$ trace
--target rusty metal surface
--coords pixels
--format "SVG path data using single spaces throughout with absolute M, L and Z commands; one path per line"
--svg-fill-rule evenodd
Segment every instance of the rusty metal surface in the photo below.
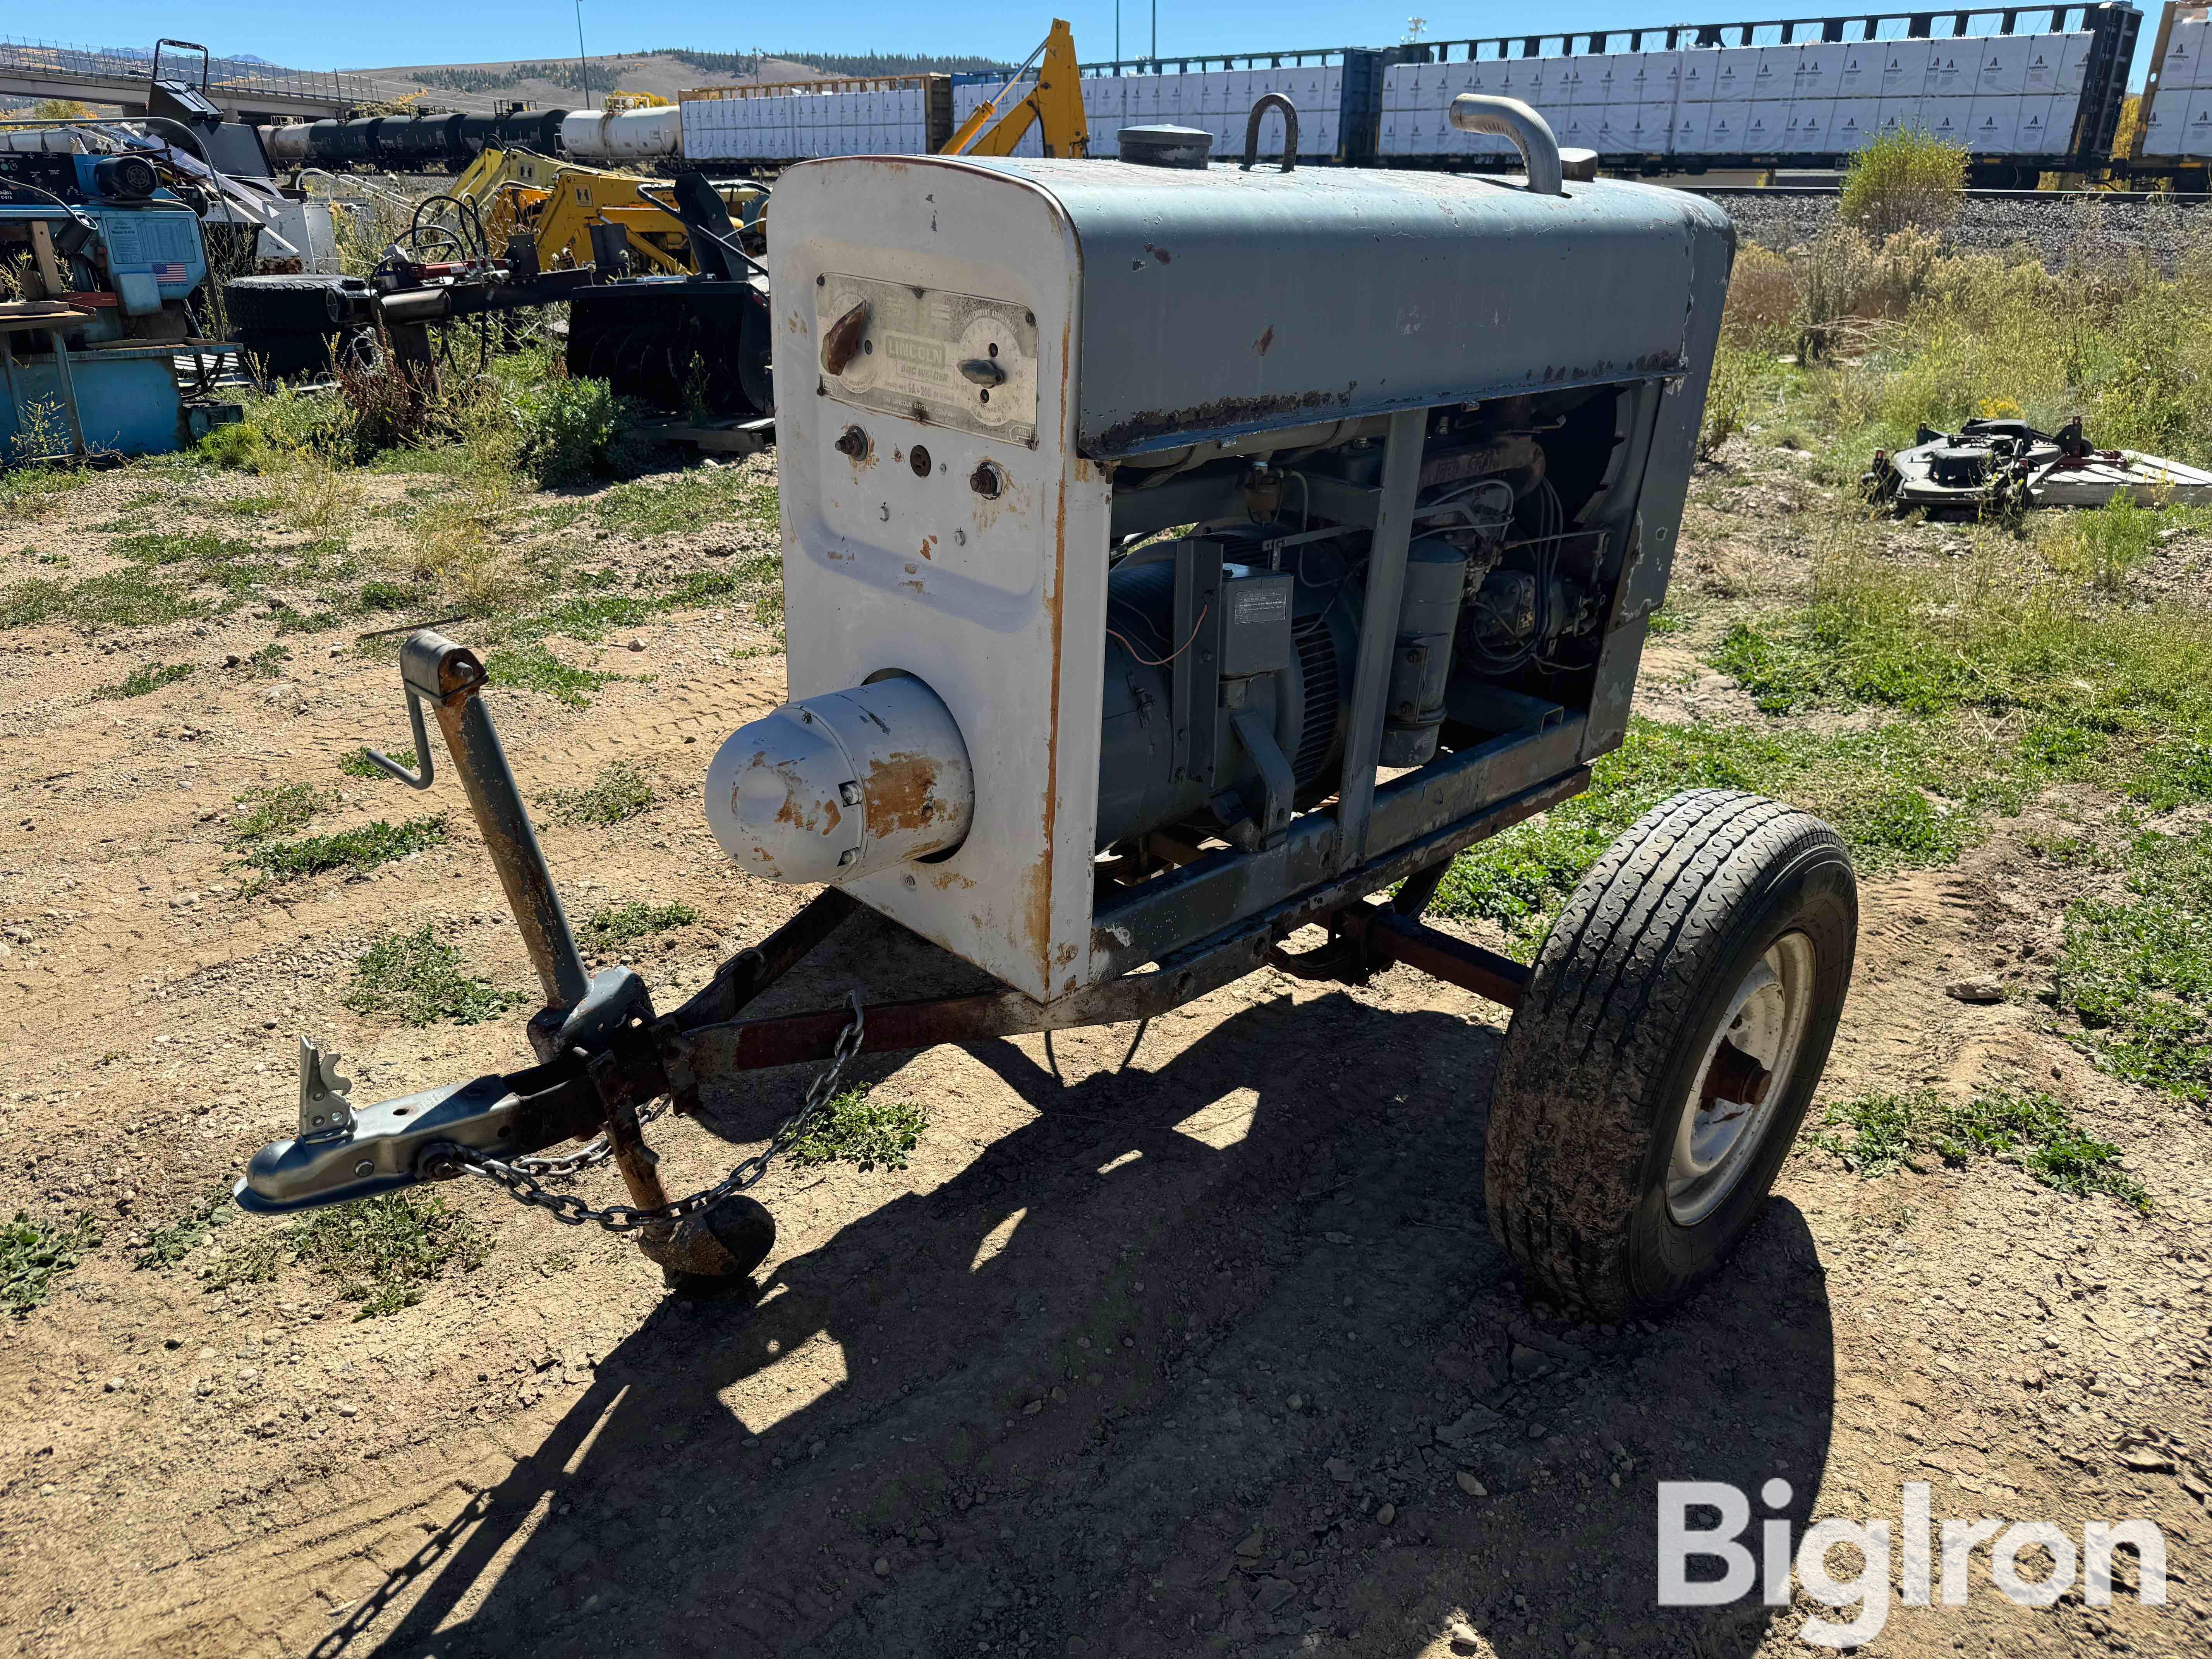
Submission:
M 674 1024 L 685 1029 L 728 1020 L 799 963 L 860 908 L 852 896 L 833 887 L 818 893 L 795 915 L 760 943 L 738 953 L 719 969 L 710 982 L 673 1013 Z
M 473 653 L 427 629 L 409 636 L 401 647 L 403 680 L 411 692 L 431 700 L 442 732 L 550 1009 L 571 1008 L 586 998 L 590 984 L 553 882 L 490 717 L 479 695 L 487 678 L 482 664 Z
M 1396 914 L 1391 908 L 1364 902 L 1346 907 L 1336 918 L 1345 933 L 1364 946 L 1371 957 L 1398 962 L 1508 1007 L 1517 1007 L 1525 994 L 1531 971 L 1523 964 Z
M 1571 717 L 1544 731 L 1505 736 L 1431 763 L 1377 788 L 1369 818 L 1369 847 L 1394 869 L 1396 880 L 1553 804 L 1586 786 L 1587 774 L 1578 762 L 1583 721 Z M 1160 957 L 1194 934 L 1230 927 L 1267 910 L 1282 894 L 1316 888 L 1334 872 L 1337 834 L 1334 814 L 1322 810 L 1295 819 L 1281 845 L 1260 854 L 1218 853 L 1133 889 L 1098 913 L 1093 927 L 1094 962 L 1107 977 Z
M 1422 172 L 1308 169 L 1287 175 L 1224 167 L 1184 171 L 1099 161 L 1075 163 L 1011 159 L 963 163 L 1009 173 L 1048 190 L 1074 224 L 1085 261 L 1077 449 L 1098 460 L 1302 421 L 1684 374 L 1695 360 L 1692 333 L 1720 308 L 1734 233 L 1723 211 L 1699 198 L 1621 180 L 1569 183 L 1559 196 L 1538 196 L 1498 178 Z M 1317 269 L 1358 278 L 1316 282 Z

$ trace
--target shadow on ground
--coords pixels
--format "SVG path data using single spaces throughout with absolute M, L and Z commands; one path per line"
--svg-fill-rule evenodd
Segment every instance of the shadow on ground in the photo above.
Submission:
M 1811 1237 L 1792 1206 L 1772 1203 L 1730 1276 L 1657 1328 L 1601 1330 L 1532 1319 L 1482 1218 L 1480 1154 L 1497 1030 L 1453 1015 L 1378 1006 L 1341 992 L 1294 1008 L 1288 998 L 1245 1006 L 1180 1049 L 1171 1030 L 1125 1073 L 1094 1074 L 1065 1089 L 1011 1043 L 975 1051 L 1040 1114 L 939 1189 L 889 1203 L 778 1267 L 760 1305 L 665 1304 L 611 1356 L 540 1449 L 393 1575 L 318 1651 L 406 1656 L 683 1654 L 1145 1656 L 1219 1651 L 1413 1656 L 1462 1616 L 1497 1654 L 1748 1655 L 1766 1632 L 1765 1608 L 1670 1612 L 1654 1607 L 1654 1483 L 1662 1479 L 1793 1481 L 1802 1526 L 1829 1445 L 1833 1383 L 1830 1315 Z M 836 1364 L 844 1382 L 771 1424 L 753 1392 L 743 1421 L 724 1396 L 769 1367 Z

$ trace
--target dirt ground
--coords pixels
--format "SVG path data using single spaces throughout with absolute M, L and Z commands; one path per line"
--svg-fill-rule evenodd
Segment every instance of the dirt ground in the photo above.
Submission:
M 1806 1141 L 1733 1269 L 1661 1322 L 1592 1329 L 1532 1310 L 1484 1223 L 1480 1158 L 1503 1011 L 1400 968 L 1352 989 L 1258 975 L 1153 1024 L 1063 1036 L 1000 1042 L 862 1066 L 880 1093 L 926 1105 L 929 1125 L 906 1171 L 780 1167 L 760 1190 L 782 1228 L 758 1305 L 672 1301 L 632 1247 L 460 1182 L 441 1192 L 491 1236 L 489 1258 L 393 1316 L 366 1321 L 307 1269 L 209 1295 L 187 1269 L 137 1269 L 127 1242 L 185 1211 L 295 1121 L 296 1035 L 338 1048 L 360 1100 L 526 1063 L 519 1018 L 412 1030 L 342 1006 L 355 957 L 383 929 L 433 924 L 495 986 L 529 976 L 457 786 L 444 774 L 427 798 L 349 778 L 347 822 L 444 811 L 452 837 L 401 862 L 252 891 L 224 834 L 234 797 L 276 782 L 331 782 L 340 754 L 404 730 L 395 672 L 337 634 L 288 636 L 295 659 L 274 682 L 222 667 L 270 641 L 272 624 L 244 615 L 103 637 L 112 653 L 58 625 L 1 634 L 0 981 L 12 994 L 0 1117 L 0 1213 L 94 1213 L 107 1238 L 37 1311 L 0 1325 L 0 1646 L 21 1656 L 947 1655 L 1741 1656 L 1796 1651 L 1809 1604 L 1670 1611 L 1654 1606 L 1656 1481 L 1789 1482 L 1788 1516 L 1897 1516 L 1901 1482 L 1930 1482 L 1936 1516 L 2155 1520 L 2168 1542 L 2169 1605 L 2089 1607 L 2015 1608 L 1978 1574 L 1967 1607 L 1893 1609 L 1873 1654 L 2202 1653 L 2212 1639 L 2208 1288 L 2212 1140 L 2203 1111 L 2094 1071 L 2039 1005 L 2061 909 L 2084 878 L 2034 854 L 2034 836 L 2111 810 L 2093 794 L 2048 798 L 1950 867 L 1868 881 L 1856 980 L 1823 1096 L 2013 1076 L 2061 1092 L 2149 1190 L 2149 1213 L 2047 1190 L 1994 1160 L 1864 1182 Z M 749 620 L 715 610 L 673 614 L 562 657 L 623 674 L 584 712 L 516 691 L 492 702 L 531 799 L 623 757 L 665 786 L 648 813 L 614 829 L 541 825 L 573 911 L 611 899 L 687 900 L 703 917 L 639 961 L 664 1007 L 795 908 L 799 895 L 732 874 L 702 824 L 696 784 L 719 738 L 780 699 L 784 666 Z M 923 994 L 961 973 L 885 924 L 856 922 L 769 1003 Z M 794 1072 L 711 1096 L 706 1120 L 656 1128 L 672 1191 L 708 1182 L 790 1109 L 807 1079 Z M 1680 580 L 1721 597 L 1794 579 L 1746 526 L 1761 510 L 1704 478 L 1688 526 Z M 0 535 L 0 579 L 38 574 L 40 550 L 73 545 L 81 574 L 137 484 L 119 475 Z M 1662 640 L 1647 661 L 1647 709 L 1669 720 L 1737 718 L 1742 694 Z M 136 660 L 196 663 L 184 683 L 127 701 L 88 696 Z M 1961 1002 L 1947 984 L 1995 976 L 2007 1000 Z M 577 1183 L 594 1203 L 620 1193 L 605 1170 Z

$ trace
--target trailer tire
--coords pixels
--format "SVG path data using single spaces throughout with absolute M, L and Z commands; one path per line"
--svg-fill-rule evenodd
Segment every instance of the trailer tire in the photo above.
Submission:
M 255 276 L 235 278 L 223 284 L 222 295 L 232 329 L 241 332 L 324 335 L 336 332 L 368 289 L 362 279 L 340 276 Z
M 1855 874 L 1840 836 L 1818 817 L 1745 792 L 1708 790 L 1680 793 L 1643 816 L 1584 876 L 1547 939 L 1502 1046 L 1488 1129 L 1485 1187 L 1491 1231 L 1522 1268 L 1532 1293 L 1583 1316 L 1607 1322 L 1677 1300 L 1716 1271 L 1755 1222 L 1822 1075 L 1850 983 L 1858 917 Z

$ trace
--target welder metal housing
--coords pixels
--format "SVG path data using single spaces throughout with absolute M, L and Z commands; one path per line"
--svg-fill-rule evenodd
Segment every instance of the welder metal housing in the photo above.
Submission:
M 925 682 L 957 722 L 972 770 L 973 814 L 957 848 L 841 884 L 845 891 L 1042 1002 L 1100 983 L 1319 889 L 1375 890 L 1580 787 L 1589 761 L 1620 743 L 1647 620 L 1664 596 L 1734 246 L 1726 216 L 1705 200 L 1632 182 L 1583 181 L 1542 196 L 1509 179 L 1392 172 L 1178 170 L 1117 162 L 846 158 L 795 167 L 778 186 L 771 262 L 790 696 L 797 702 L 899 672 Z M 1330 556 L 1362 607 L 1355 660 L 1344 663 L 1340 771 L 1284 822 L 1164 825 L 1101 854 L 1097 837 L 1109 570 L 1137 538 L 1183 526 L 1236 535 L 1235 559 L 1306 573 Z M 1409 542 L 1440 533 L 1468 549 L 1467 599 L 1436 759 L 1388 778 L 1377 775 Z M 1512 506 L 1487 532 L 1473 526 L 1477 485 Z M 1212 648 L 1195 604 L 1177 611 L 1198 659 Z

